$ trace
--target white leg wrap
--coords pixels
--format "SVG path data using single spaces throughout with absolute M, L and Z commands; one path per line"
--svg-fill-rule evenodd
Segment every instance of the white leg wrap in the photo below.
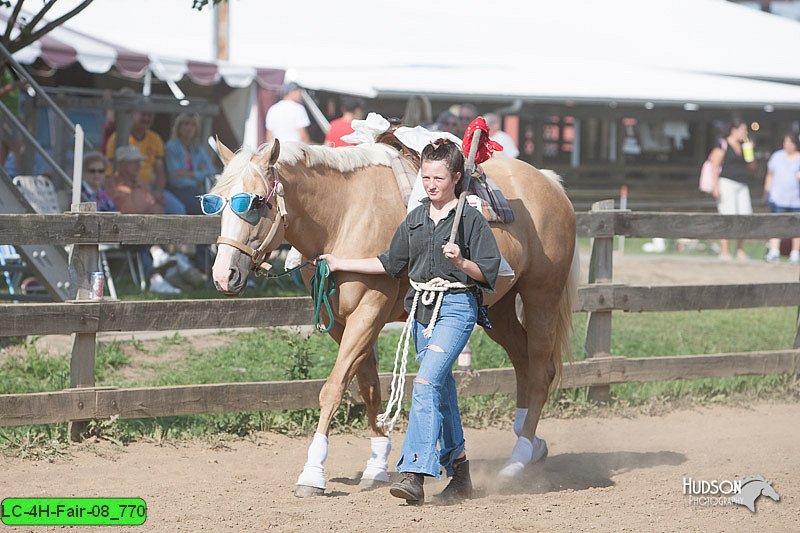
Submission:
M 327 436 L 316 432 L 311 444 L 308 449 L 307 461 L 302 472 L 299 477 L 296 484 L 324 489 L 326 488 L 326 482 L 324 476 L 324 468 L 323 464 L 327 457 L 328 447 L 328 440 Z
M 517 408 L 515 410 L 515 418 L 513 428 L 515 434 L 519 437 L 522 431 L 523 426 L 527 416 L 528 410 L 529 409 Z
M 373 437 L 371 440 L 371 456 L 362 475 L 362 480 L 371 480 L 387 482 L 391 479 L 388 473 L 388 457 L 391 450 L 391 443 L 389 437 Z
M 500 477 L 512 478 L 522 473 L 527 464 L 541 460 L 547 453 L 547 446 L 544 440 L 534 437 L 533 442 L 524 437 L 519 437 L 510 457 L 500 472 Z

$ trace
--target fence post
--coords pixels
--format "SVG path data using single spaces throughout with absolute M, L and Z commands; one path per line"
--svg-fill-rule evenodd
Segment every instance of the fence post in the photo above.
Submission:
M 800 349 L 800 306 L 798 306 L 796 324 L 796 334 L 793 346 L 796 349 Z
M 584 352 L 586 358 L 609 355 L 611 350 L 611 332 L 612 310 L 602 310 L 589 313 L 587 322 Z M 613 250 L 614 232 L 612 227 L 609 234 L 595 236 L 593 240 L 589 270 L 589 283 L 599 285 L 612 283 L 613 273 Z M 609 385 L 587 387 L 587 400 L 605 404 L 610 401 Z M 614 210 L 614 199 L 593 203 L 591 212 Z
M 91 283 L 91 273 L 97 270 L 99 253 L 97 244 L 73 244 L 69 256 L 69 270 L 74 301 L 82 301 L 89 300 L 92 288 Z M 70 365 L 70 388 L 95 387 L 95 365 L 96 333 L 75 333 L 73 343 Z M 68 426 L 71 441 L 80 441 L 89 422 L 85 421 L 71 421 Z M 72 212 L 96 212 L 96 203 L 84 203 L 72 204 Z

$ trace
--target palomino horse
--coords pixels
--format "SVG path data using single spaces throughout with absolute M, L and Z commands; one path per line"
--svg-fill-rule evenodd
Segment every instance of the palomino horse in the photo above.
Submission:
M 225 295 L 237 295 L 245 288 L 247 277 L 285 238 L 307 258 L 330 252 L 344 258 L 375 257 L 387 248 L 392 235 L 407 213 L 390 164 L 395 150 L 380 144 L 333 148 L 274 142 L 255 153 L 244 149 L 235 154 L 219 142 L 218 147 L 226 168 L 212 191 L 226 198 L 245 191 L 259 195 L 253 216 L 238 216 L 230 209 L 223 209 L 220 245 L 213 267 L 214 284 Z M 486 333 L 506 350 L 515 368 L 518 408 L 527 410 L 527 416 L 515 425 L 515 432 L 527 439 L 527 451 L 520 438 L 501 474 L 515 476 L 530 462 L 546 456 L 546 444 L 535 436 L 537 425 L 550 388 L 561 369 L 562 355 L 570 350 L 571 308 L 577 281 L 577 256 L 575 248 L 575 213 L 556 175 L 541 172 L 521 161 L 495 158 L 483 163 L 484 170 L 496 180 L 516 215 L 513 224 L 491 224 L 501 252 L 517 276 L 486 298 L 493 328 Z M 361 482 L 388 481 L 387 460 L 390 446 L 383 427 L 376 421 L 382 405 L 374 345 L 383 325 L 401 317 L 408 280 L 389 276 L 336 272 L 338 291 L 332 302 L 335 322 L 330 333 L 339 345 L 337 360 L 319 395 L 320 417 L 306 465 L 295 489 L 297 497 L 323 493 L 325 486 L 323 462 L 327 456 L 327 434 L 333 417 L 351 380 L 356 377 L 366 406 L 372 435 L 372 453 Z M 524 310 L 523 323 L 516 317 L 515 298 L 520 295 Z

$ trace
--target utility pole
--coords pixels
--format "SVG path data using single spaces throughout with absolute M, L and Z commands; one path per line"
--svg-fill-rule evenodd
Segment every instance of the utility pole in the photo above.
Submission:
M 230 4 L 229 1 L 221 1 L 214 6 L 214 50 L 217 60 L 229 60 L 229 8 Z

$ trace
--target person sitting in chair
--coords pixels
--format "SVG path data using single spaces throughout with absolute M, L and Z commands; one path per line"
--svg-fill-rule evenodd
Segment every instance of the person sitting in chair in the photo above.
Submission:
M 115 159 L 117 163 L 117 171 L 112 180 L 110 190 L 112 199 L 121 213 L 128 214 L 164 214 L 163 206 L 158 203 L 148 187 L 142 183 L 139 175 L 141 163 L 144 158 L 136 145 L 120 146 L 115 153 Z M 154 292 L 178 294 L 182 290 L 174 285 L 180 283 L 180 278 L 185 278 L 188 285 L 200 284 L 197 281 L 205 281 L 205 277 L 193 267 L 187 258 L 181 254 L 172 257 L 159 246 L 136 245 L 136 249 L 140 255 L 146 276 L 150 279 L 150 291 Z M 158 269 L 166 269 L 165 276 L 174 281 L 170 282 L 161 275 Z

